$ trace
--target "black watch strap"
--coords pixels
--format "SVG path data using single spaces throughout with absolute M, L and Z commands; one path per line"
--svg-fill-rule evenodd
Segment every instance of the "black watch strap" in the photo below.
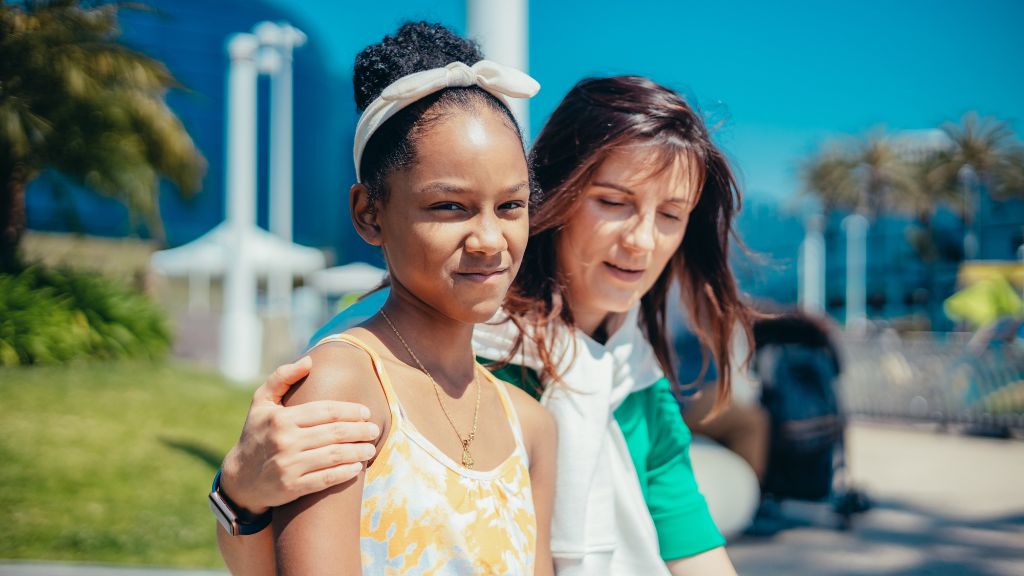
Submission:
M 240 514 L 237 506 L 222 492 L 220 482 L 222 470 L 218 469 L 214 479 L 209 496 L 209 503 L 211 510 L 217 519 L 228 533 L 233 536 L 243 535 L 251 535 L 260 532 L 268 526 L 272 519 L 272 508 L 262 514 L 255 516 Z

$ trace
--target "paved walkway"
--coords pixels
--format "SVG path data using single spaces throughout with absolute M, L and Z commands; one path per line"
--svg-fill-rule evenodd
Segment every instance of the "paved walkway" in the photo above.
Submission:
M 868 491 L 877 507 L 859 518 L 850 532 L 837 531 L 829 507 L 817 504 L 787 503 L 784 510 L 803 525 L 767 539 L 739 539 L 728 546 L 740 574 L 747 576 L 858 576 L 865 575 L 938 576 L 1024 576 L 1024 441 L 984 439 L 937 433 L 932 430 L 859 423 L 851 426 L 848 435 L 848 459 L 853 481 Z M 223 572 L 120 568 L 66 564 L 0 563 L 0 576 L 214 576 Z
M 744 538 L 730 544 L 729 551 L 742 575 L 765 576 L 806 574 L 820 576 L 887 575 L 924 576 L 968 575 L 989 576 L 1024 576 L 1024 442 L 1017 440 L 997 440 L 938 433 L 932 430 L 859 423 L 851 426 L 848 435 L 848 460 L 854 483 L 867 490 L 877 506 L 857 520 L 850 532 L 834 530 L 835 519 L 826 505 L 787 502 L 785 511 L 804 525 L 767 539 Z

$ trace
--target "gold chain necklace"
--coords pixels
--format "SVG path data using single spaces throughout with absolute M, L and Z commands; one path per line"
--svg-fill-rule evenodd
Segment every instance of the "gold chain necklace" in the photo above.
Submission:
M 477 386 L 476 403 L 473 421 L 473 428 L 467 437 L 463 438 L 447 409 L 441 397 L 439 385 L 403 338 L 387 314 L 382 309 L 380 313 L 405 349 L 432 383 L 434 387 L 435 395 L 442 410 L 463 447 L 462 458 L 462 465 L 467 468 L 473 468 L 474 460 L 469 451 L 469 446 L 474 440 L 477 432 L 481 393 L 481 387 L 474 372 L 474 381 Z

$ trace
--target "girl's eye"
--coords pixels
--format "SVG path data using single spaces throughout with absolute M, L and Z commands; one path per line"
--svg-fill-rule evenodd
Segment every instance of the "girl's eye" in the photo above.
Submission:
M 617 207 L 624 206 L 626 203 L 608 199 L 600 198 L 599 201 L 602 205 L 613 207 Z
M 505 210 L 515 210 L 526 207 L 526 203 L 522 201 L 510 201 L 502 204 L 498 209 Z
M 660 214 L 665 217 L 671 220 L 678 221 L 682 220 L 680 216 L 676 214 L 667 212 L 661 212 Z
M 431 207 L 432 210 L 443 211 L 458 211 L 463 210 L 462 206 L 456 203 L 452 202 L 446 202 L 444 203 L 439 203 L 432 206 Z

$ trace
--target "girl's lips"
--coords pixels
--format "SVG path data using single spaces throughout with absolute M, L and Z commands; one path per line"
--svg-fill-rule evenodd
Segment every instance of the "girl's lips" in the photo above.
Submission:
M 605 267 L 613 277 L 614 277 L 627 282 L 633 282 L 642 278 L 644 270 L 631 270 L 619 267 L 608 262 L 604 262 Z
M 457 276 L 474 282 L 483 283 L 489 280 L 498 278 L 504 274 L 508 269 L 506 268 L 496 270 L 488 271 L 456 272 Z

